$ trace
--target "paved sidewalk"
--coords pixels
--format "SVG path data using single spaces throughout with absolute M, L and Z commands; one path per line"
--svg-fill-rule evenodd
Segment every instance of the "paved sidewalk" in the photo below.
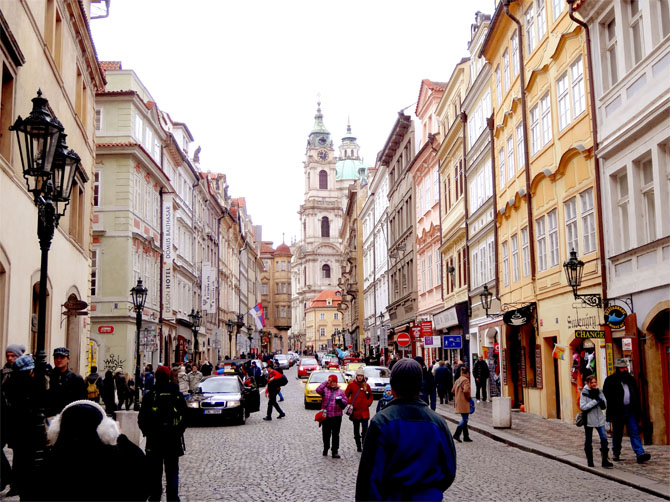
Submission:
M 469 418 L 469 429 L 477 432 L 512 446 L 566 463 L 601 476 L 670 500 L 670 446 L 662 445 L 644 445 L 645 451 L 651 454 L 651 460 L 643 465 L 638 464 L 627 437 L 623 437 L 621 462 L 614 462 L 614 469 L 594 468 L 587 467 L 584 452 L 584 429 L 554 419 L 548 419 L 529 413 L 512 411 L 512 427 L 508 429 L 497 429 L 492 426 L 492 402 L 481 402 L 476 404 L 476 412 Z M 460 422 L 461 416 L 455 413 L 453 403 L 446 405 L 437 405 L 437 412 L 453 423 Z M 594 434 L 594 463 L 600 465 L 597 434 Z

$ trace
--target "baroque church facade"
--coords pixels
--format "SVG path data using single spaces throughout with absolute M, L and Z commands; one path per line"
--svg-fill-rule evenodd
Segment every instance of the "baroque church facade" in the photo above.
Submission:
M 292 244 L 291 285 L 292 334 L 299 337 L 301 348 L 308 348 L 312 345 L 306 332 L 305 311 L 313 299 L 322 291 L 339 289 L 338 283 L 341 273 L 342 242 L 339 236 L 349 185 L 365 175 L 366 169 L 360 156 L 360 149 L 355 136 L 351 132 L 351 125 L 347 124 L 347 131 L 340 144 L 337 153 L 330 133 L 324 124 L 319 102 L 313 128 L 308 137 L 303 168 L 305 184 L 304 201 L 299 210 L 301 234 L 299 240 Z

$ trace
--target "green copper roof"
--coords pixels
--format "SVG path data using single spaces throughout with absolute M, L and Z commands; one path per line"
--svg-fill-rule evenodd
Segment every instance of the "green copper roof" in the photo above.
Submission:
M 323 115 L 320 108 L 320 101 L 317 104 L 317 112 L 315 115 L 315 120 L 313 128 L 310 134 L 329 134 L 329 132 L 326 128 L 323 122 Z
M 359 171 L 360 168 L 365 168 L 363 161 L 355 159 L 346 159 L 337 161 L 336 166 L 336 180 L 355 180 L 360 178 Z

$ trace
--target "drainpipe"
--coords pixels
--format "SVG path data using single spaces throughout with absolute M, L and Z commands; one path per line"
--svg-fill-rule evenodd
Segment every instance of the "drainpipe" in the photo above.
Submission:
M 531 278 L 534 288 L 536 276 L 535 247 L 534 231 L 532 213 L 530 190 L 531 181 L 530 176 L 530 165 L 529 144 L 525 82 L 524 49 L 523 42 L 522 27 L 520 21 L 510 13 L 509 8 L 510 3 L 516 0 L 503 0 L 503 3 L 506 15 L 517 25 L 518 46 L 520 89 L 522 116 L 522 124 L 524 136 L 524 151 L 525 173 L 527 214 L 529 237 L 529 244 L 531 275 Z M 494 177 L 494 186 L 496 181 Z
M 492 185 L 492 191 L 494 223 L 494 255 L 495 271 L 494 275 L 495 287 L 495 292 L 496 298 L 500 301 L 499 285 L 498 262 L 499 258 L 498 253 L 498 244 L 497 205 L 497 185 L 495 175 L 495 149 L 494 126 L 494 117 L 493 114 L 487 120 L 487 126 L 489 130 L 490 140 L 491 169 Z
M 464 211 L 465 233 L 465 246 L 466 256 L 463 263 L 468 265 L 465 268 L 465 280 L 468 293 L 467 297 L 468 309 L 468 316 L 471 317 L 471 301 L 470 297 L 471 287 L 470 273 L 469 230 L 469 224 L 468 219 L 469 217 L 467 173 L 467 162 L 466 158 L 467 154 L 466 137 L 467 115 L 465 112 L 461 112 L 459 116 L 462 123 L 462 141 L 463 167 L 462 180 L 464 188 L 463 192 L 464 200 Z M 462 103 L 458 105 L 461 107 Z
M 587 24 L 581 20 L 575 17 L 573 7 L 575 0 L 567 0 L 569 7 L 569 16 L 573 21 L 584 29 L 585 35 L 589 89 L 590 96 L 589 99 L 592 129 L 593 133 L 593 143 L 596 197 L 597 201 L 597 214 L 599 225 L 597 225 L 598 239 L 598 243 L 600 251 L 600 268 L 603 297 L 607 298 L 607 282 L 605 252 L 601 198 L 601 182 L 599 160 L 597 153 L 599 147 L 595 100 L 590 30 Z

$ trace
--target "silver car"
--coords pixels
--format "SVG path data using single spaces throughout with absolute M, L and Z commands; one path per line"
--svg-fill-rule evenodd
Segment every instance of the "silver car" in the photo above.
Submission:
M 383 395 L 385 386 L 390 383 L 390 371 L 387 367 L 381 366 L 365 366 L 363 369 L 367 382 L 370 386 L 374 397 L 380 397 Z
M 290 361 L 288 356 L 284 354 L 276 354 L 273 359 L 274 359 L 275 364 L 276 364 L 282 369 L 289 369 L 290 367 Z

